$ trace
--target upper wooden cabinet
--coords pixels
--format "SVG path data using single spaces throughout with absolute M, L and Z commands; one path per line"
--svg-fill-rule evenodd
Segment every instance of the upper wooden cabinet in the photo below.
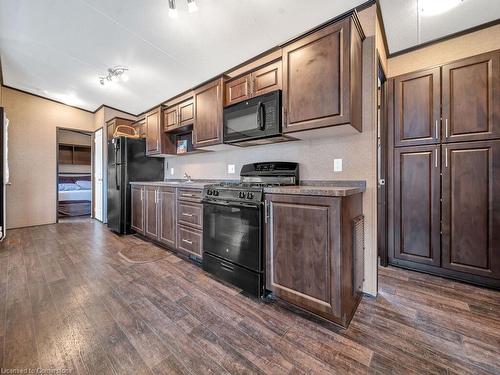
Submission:
M 282 88 L 282 65 L 281 61 L 277 61 L 247 74 L 243 76 L 226 82 L 224 86 L 225 88 L 225 106 L 230 105 L 250 98 L 255 96 L 264 94 Z
M 219 78 L 194 90 L 194 108 L 195 112 L 193 130 L 193 146 L 196 148 L 210 146 L 222 143 L 223 99 L 223 79 Z
M 140 137 L 143 138 L 145 138 L 146 137 L 145 120 L 144 118 L 133 123 L 132 126 Z
M 161 107 L 157 107 L 146 114 L 145 119 L 146 143 L 146 155 L 173 154 L 175 154 L 175 146 L 171 143 L 169 138 L 163 131 L 163 117 L 161 111 Z
M 442 116 L 444 124 L 444 142 L 484 140 L 495 138 L 500 138 L 500 52 L 496 51 L 465 59 L 442 66 Z
M 362 128 L 361 120 L 362 114 L 362 40 L 365 38 L 356 15 L 349 17 L 289 44 L 282 48 L 283 84 L 284 132 L 290 132 L 343 124 L 350 124 L 360 132 Z
M 184 126 L 193 124 L 194 120 L 194 102 L 192 97 L 188 97 L 187 99 L 181 97 L 179 102 L 171 102 L 167 103 L 167 108 L 163 110 L 164 118 L 164 130 L 168 132 Z
M 410 146 L 440 143 L 440 131 L 439 127 L 440 123 L 440 68 L 426 70 L 399 76 L 394 79 L 394 142 L 396 147 L 401 146 Z

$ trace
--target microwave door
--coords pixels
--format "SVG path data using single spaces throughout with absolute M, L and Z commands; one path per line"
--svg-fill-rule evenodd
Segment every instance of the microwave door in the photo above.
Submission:
M 248 105 L 247 107 L 235 109 L 235 110 L 225 114 L 225 138 L 229 141 L 233 141 L 250 137 L 254 137 L 266 125 L 262 122 L 263 116 L 258 114 L 260 113 L 258 108 L 262 108 L 262 106 Z

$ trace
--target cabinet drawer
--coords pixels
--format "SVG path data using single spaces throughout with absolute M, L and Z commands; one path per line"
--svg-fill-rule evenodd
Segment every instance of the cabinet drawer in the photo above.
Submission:
M 177 244 L 179 250 L 189 254 L 202 258 L 202 232 L 199 230 L 188 228 L 183 226 L 179 226 L 177 231 L 178 235 Z
M 179 189 L 178 190 L 178 200 L 181 201 L 187 201 L 198 202 L 201 200 L 202 196 L 202 190 L 200 189 L 187 189 L 181 188 Z
M 179 224 L 185 224 L 183 225 L 193 226 L 201 229 L 202 219 L 202 212 L 203 206 L 200 204 L 184 202 L 178 202 L 178 220 Z

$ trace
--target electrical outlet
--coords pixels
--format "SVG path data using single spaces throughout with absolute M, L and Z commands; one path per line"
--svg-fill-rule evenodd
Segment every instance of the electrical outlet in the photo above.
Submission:
M 174 168 L 172 168 L 174 167 L 170 168 L 170 174 L 173 175 L 174 175 Z
M 334 159 L 334 172 L 341 172 L 342 170 L 342 159 Z
M 235 165 L 233 164 L 228 164 L 227 167 L 227 173 L 230 174 L 234 174 L 235 172 Z

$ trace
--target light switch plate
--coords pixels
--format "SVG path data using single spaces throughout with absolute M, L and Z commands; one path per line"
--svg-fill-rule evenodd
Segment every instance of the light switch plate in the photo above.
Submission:
M 334 172 L 341 172 L 342 170 L 342 159 L 334 159 Z
M 170 168 L 170 174 L 173 175 L 174 175 L 174 168 L 172 168 L 174 167 Z
M 228 164 L 227 167 L 227 173 L 230 174 L 234 174 L 235 172 L 235 165 L 233 164 Z

